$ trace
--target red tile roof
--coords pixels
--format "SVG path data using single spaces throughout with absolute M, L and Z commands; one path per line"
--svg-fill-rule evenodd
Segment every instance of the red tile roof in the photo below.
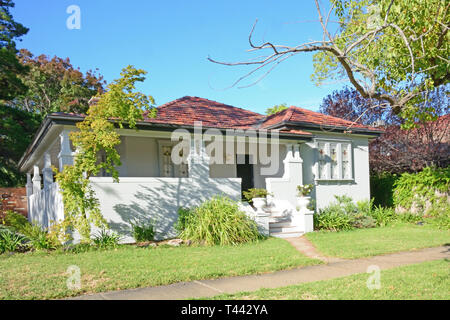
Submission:
M 362 129 L 366 131 L 378 132 L 383 131 L 376 128 L 355 124 L 350 121 L 335 117 L 292 106 L 289 108 L 275 114 L 267 116 L 207 99 L 197 97 L 185 96 L 157 107 L 157 114 L 156 118 L 148 118 L 144 113 L 144 122 L 148 123 L 178 125 L 193 126 L 196 121 L 201 121 L 204 127 L 209 127 L 225 129 L 248 129 L 263 130 L 280 128 L 280 132 L 298 135 L 311 136 L 312 134 L 299 128 L 302 124 L 306 126 L 312 125 L 324 126 L 328 128 L 332 127 Z M 82 117 L 83 115 L 78 114 L 58 113 L 56 114 Z
M 327 115 L 309 110 L 293 106 L 289 107 L 289 108 L 270 116 L 268 116 L 261 126 L 263 128 L 267 128 L 272 127 L 284 122 L 290 124 L 300 123 L 311 124 L 325 127 L 354 128 L 364 129 L 372 131 L 383 131 L 376 128 L 355 123 L 351 121 L 336 117 Z
M 247 129 L 264 118 L 263 115 L 247 110 L 235 107 L 217 102 L 202 98 L 186 96 L 162 105 L 157 108 L 157 114 L 156 118 L 145 118 L 145 122 L 184 125 L 193 126 L 195 121 L 201 121 L 203 126 L 208 127 L 226 128 Z

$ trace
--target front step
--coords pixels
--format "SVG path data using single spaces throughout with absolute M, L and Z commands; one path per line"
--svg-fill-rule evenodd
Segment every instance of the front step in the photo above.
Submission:
M 270 236 L 280 238 L 290 238 L 299 237 L 303 235 L 305 233 L 301 232 L 288 232 L 274 233 L 270 232 Z
M 289 226 L 278 227 L 274 227 L 271 225 L 270 224 L 269 229 L 270 233 L 289 233 L 298 232 L 302 232 L 299 228 L 299 227 L 288 225 Z

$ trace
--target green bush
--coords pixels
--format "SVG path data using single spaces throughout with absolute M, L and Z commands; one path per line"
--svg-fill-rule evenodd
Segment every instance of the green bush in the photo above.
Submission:
M 53 250 L 57 248 L 61 244 L 54 238 L 49 236 L 47 229 L 43 229 L 39 226 L 28 223 L 19 232 L 25 235 L 29 242 L 30 248 L 37 250 Z
M 150 241 L 154 240 L 154 234 L 155 234 L 154 230 L 154 226 L 152 222 L 145 224 L 132 224 L 132 235 L 136 242 L 143 242 Z
M 7 229 L 2 228 L 0 231 L 0 254 L 7 252 L 11 252 L 22 251 L 26 250 L 26 238 L 22 235 L 16 233 Z
M 370 179 L 370 183 L 371 197 L 374 201 L 373 203 L 375 206 L 390 207 L 394 206 L 393 194 L 394 190 L 394 185 L 396 181 L 399 177 L 397 174 L 392 174 L 388 172 L 383 173 L 375 173 L 371 174 Z
M 178 219 L 176 224 L 175 225 L 175 229 L 177 230 L 178 234 L 181 234 L 185 229 L 189 219 L 194 213 L 194 211 L 190 209 L 180 207 L 178 210 Z
M 96 247 L 101 248 L 115 248 L 119 246 L 119 243 L 122 237 L 118 234 L 114 232 L 109 231 L 105 229 L 101 229 L 93 238 L 93 242 Z
M 3 224 L 11 227 L 15 230 L 19 232 L 22 232 L 23 228 L 29 224 L 29 221 L 22 215 L 13 211 L 6 211 L 6 213 L 3 220 Z
M 26 239 L 28 247 L 31 249 L 40 250 L 52 250 L 60 246 L 59 242 L 56 238 L 49 235 L 48 231 L 43 229 L 37 225 L 32 224 L 22 215 L 12 211 L 8 211 L 5 216 L 4 220 L 4 224 L 12 228 L 15 232 L 25 236 L 24 239 Z
M 353 229 L 350 216 L 342 213 L 340 211 L 332 209 L 325 209 L 314 215 L 314 228 L 317 230 L 325 230 L 334 231 L 349 230 Z
M 369 211 L 370 216 L 375 220 L 376 226 L 380 227 L 389 225 L 391 223 L 397 219 L 397 216 L 394 209 L 392 208 L 384 208 L 380 206 L 378 206 Z
M 217 196 L 205 202 L 198 207 L 192 209 L 193 213 L 188 219 L 184 230 L 180 236 L 184 239 L 190 240 L 196 243 L 201 243 L 207 245 L 236 245 L 242 243 L 254 241 L 260 238 L 256 223 L 240 210 L 237 202 L 223 196 Z
M 243 191 L 243 195 L 246 200 L 250 203 L 252 203 L 253 198 L 266 198 L 266 197 L 271 194 L 265 189 L 261 188 L 252 188 L 245 191 Z
M 394 193 L 393 198 L 395 206 L 399 206 L 407 210 L 411 209 L 414 204 L 416 206 L 421 210 L 423 215 L 430 214 L 437 216 L 448 207 L 446 196 L 441 197 L 436 195 L 436 191 L 446 194 L 449 192 L 450 186 L 450 167 L 444 168 L 428 167 L 417 173 L 403 173 L 394 185 Z M 431 205 L 429 212 L 425 212 L 426 204 L 427 200 Z

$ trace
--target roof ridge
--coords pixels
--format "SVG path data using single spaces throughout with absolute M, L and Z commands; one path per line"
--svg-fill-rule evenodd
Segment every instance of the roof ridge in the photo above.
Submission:
M 157 107 L 158 108 L 164 108 L 175 103 L 188 99 L 190 100 L 195 99 L 201 100 L 205 102 L 209 102 L 230 108 L 242 110 L 246 112 L 251 113 L 255 115 L 263 116 L 265 115 L 250 110 L 239 107 L 234 106 L 220 102 L 213 100 L 196 96 L 189 96 L 187 95 L 172 101 L 170 101 Z

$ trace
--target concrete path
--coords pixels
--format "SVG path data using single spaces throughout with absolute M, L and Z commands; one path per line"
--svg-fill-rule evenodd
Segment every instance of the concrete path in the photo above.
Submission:
M 330 263 L 344 261 L 344 259 L 333 257 L 328 257 L 321 254 L 314 246 L 304 235 L 300 237 L 288 238 L 284 239 L 286 240 L 297 250 L 308 257 L 321 260 L 326 263 Z
M 80 296 L 73 299 L 110 300 L 170 300 L 209 297 L 224 293 L 235 293 L 245 291 L 254 291 L 263 288 L 274 288 L 309 282 L 324 280 L 366 272 L 369 265 L 376 265 L 382 270 L 412 264 L 441 259 L 450 258 L 450 247 L 446 246 L 384 255 L 367 258 L 334 262 L 328 264 L 305 267 L 265 274 L 224 278 L 212 280 L 205 280 L 189 282 L 183 282 L 165 286 L 151 287 Z

